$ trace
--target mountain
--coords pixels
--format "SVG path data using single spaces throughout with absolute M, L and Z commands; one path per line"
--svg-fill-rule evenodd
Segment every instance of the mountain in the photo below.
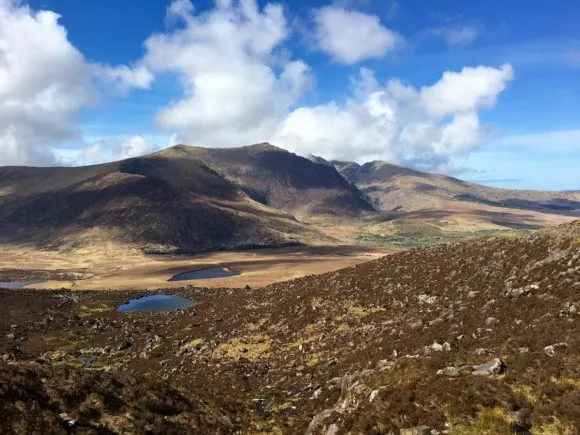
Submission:
M 238 186 L 192 156 L 175 148 L 157 154 L 89 167 L 42 168 L 22 167 L 0 167 L 0 237 L 5 242 L 26 242 L 49 248 L 75 248 L 95 245 L 109 240 L 150 252 L 199 252 L 218 249 L 291 244 L 321 236 L 317 232 L 296 221 L 294 217 L 284 212 L 264 205 L 252 199 Z
M 37 247 L 62 250 L 99 250 L 104 243 L 119 249 L 136 249 L 143 252 L 190 253 L 249 247 L 331 243 L 412 246 L 515 229 L 536 229 L 566 222 L 580 215 L 580 192 L 547 192 L 495 189 L 439 175 L 429 174 L 381 162 L 373 162 L 361 165 L 351 162 L 330 162 L 318 157 L 305 158 L 269 144 L 264 143 L 244 147 L 217 149 L 178 145 L 147 156 L 93 166 L 56 168 L 0 167 L 0 243 L 30 243 Z
M 333 166 L 317 163 L 269 144 L 264 143 L 243 147 L 213 149 L 180 145 L 171 149 L 169 153 L 179 153 L 190 156 L 214 169 L 232 182 L 242 187 L 253 199 L 271 207 L 289 212 L 300 219 L 306 219 L 310 216 L 325 215 L 349 217 L 358 217 L 375 212 L 356 187 L 348 183 L 336 170 Z
M 562 216 L 580 217 L 580 191 L 549 192 L 545 191 L 498 189 L 467 182 L 452 177 L 422 172 L 380 161 L 369 162 L 362 165 L 352 162 L 334 161 L 330 162 L 349 182 L 357 187 L 377 210 L 393 217 L 403 216 L 407 219 L 418 218 L 436 225 L 453 226 L 455 220 L 468 221 L 474 225 L 481 224 L 510 228 L 537 228 L 556 223 L 562 223 L 567 219 Z
M 437 434 L 508 434 L 513 433 L 576 434 L 580 426 L 580 220 L 563 226 L 518 237 L 496 237 L 404 251 L 352 267 L 254 289 L 190 288 L 161 290 L 194 299 L 198 304 L 190 310 L 150 314 L 117 312 L 114 307 L 130 298 L 142 296 L 143 291 L 88 291 L 69 294 L 60 290 L 0 290 L 0 331 L 0 432 L 51 432 L 56 428 L 95 433 L 151 432 L 156 433 Z

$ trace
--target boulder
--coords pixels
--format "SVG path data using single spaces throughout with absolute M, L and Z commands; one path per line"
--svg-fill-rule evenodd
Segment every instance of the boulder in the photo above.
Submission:
M 433 429 L 428 426 L 419 426 L 415 427 L 406 429 L 401 429 L 400 431 L 400 435 L 432 435 L 439 432 L 433 430 Z
M 479 376 L 490 376 L 490 375 L 503 373 L 507 367 L 503 361 L 498 358 L 494 358 L 493 360 L 479 365 L 468 365 L 453 367 L 455 366 L 446 367 L 437 371 L 437 374 L 452 377 L 456 377 L 468 375 Z
M 486 376 L 503 373 L 507 367 L 499 358 L 494 358 L 494 359 L 486 363 L 478 365 L 474 365 L 471 375 L 478 376 Z

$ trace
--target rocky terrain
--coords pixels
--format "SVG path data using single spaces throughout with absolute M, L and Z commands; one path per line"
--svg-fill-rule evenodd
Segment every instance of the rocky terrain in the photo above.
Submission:
M 165 291 L 196 300 L 194 309 L 165 313 L 118 313 L 115 307 L 129 298 L 141 296 L 141 291 L 0 290 L 0 358 L 0 433 L 117 433 L 125 431 L 160 433 L 302 433 L 501 434 L 506 433 L 577 434 L 580 424 L 580 220 L 560 227 L 518 237 L 506 236 L 413 249 L 337 271 L 253 289 L 201 288 L 187 287 Z

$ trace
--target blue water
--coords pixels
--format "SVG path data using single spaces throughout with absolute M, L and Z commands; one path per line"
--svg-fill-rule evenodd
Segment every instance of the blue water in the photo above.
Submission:
M 39 280 L 27 280 L 25 281 L 4 282 L 0 282 L 0 288 L 11 289 L 21 289 L 28 286 L 36 284 L 42 283 L 45 281 Z
M 158 294 L 132 299 L 125 303 L 118 306 L 117 311 L 120 312 L 157 312 L 183 310 L 194 306 L 195 302 L 188 299 L 182 296 L 177 295 Z
M 176 275 L 172 277 L 169 281 L 181 281 L 190 280 L 207 279 L 220 278 L 239 275 L 242 273 L 238 272 L 232 271 L 222 267 L 211 267 L 193 271 L 181 273 Z

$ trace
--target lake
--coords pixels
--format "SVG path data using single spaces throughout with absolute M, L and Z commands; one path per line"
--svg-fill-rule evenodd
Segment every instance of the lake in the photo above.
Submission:
M 232 271 L 226 268 L 222 267 L 208 267 L 210 268 L 205 268 L 187 272 L 177 274 L 172 277 L 167 281 L 178 281 L 193 280 L 208 279 L 221 278 L 240 275 L 240 272 Z
M 179 295 L 155 294 L 132 299 L 117 307 L 117 312 L 154 312 L 173 311 L 187 309 L 195 306 L 195 302 Z
M 0 282 L 0 288 L 13 289 L 21 289 L 31 285 L 43 283 L 45 281 L 39 280 L 27 280 L 23 281 L 5 282 Z

